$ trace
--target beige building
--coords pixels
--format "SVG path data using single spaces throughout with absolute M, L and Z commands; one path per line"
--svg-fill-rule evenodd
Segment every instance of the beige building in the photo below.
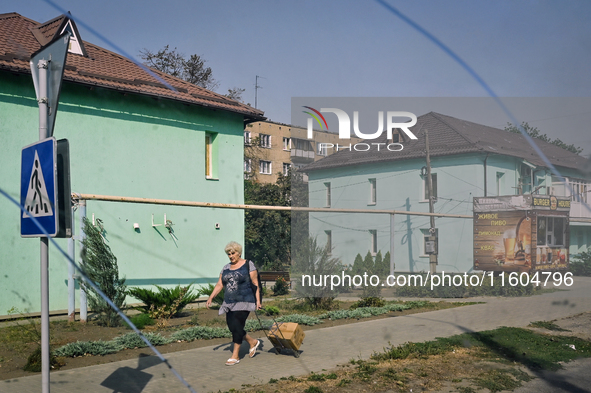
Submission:
M 275 183 L 279 173 L 287 174 L 290 167 L 300 168 L 334 153 L 337 145 L 343 146 L 343 141 L 338 139 L 338 134 L 314 130 L 313 139 L 307 139 L 307 129 L 286 124 L 264 121 L 247 124 L 244 132 L 245 154 L 245 160 L 244 164 L 245 178 L 250 178 L 262 183 Z M 361 139 L 352 137 L 346 145 L 358 143 Z

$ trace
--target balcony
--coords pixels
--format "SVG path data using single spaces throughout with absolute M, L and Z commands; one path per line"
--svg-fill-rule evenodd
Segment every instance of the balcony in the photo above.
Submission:
M 591 205 L 587 203 L 581 202 L 571 201 L 570 216 L 571 220 L 575 220 L 581 218 L 587 219 L 591 219 Z
M 314 161 L 315 156 L 315 152 L 311 150 L 307 150 L 297 149 L 292 148 L 291 153 L 291 158 L 292 162 L 309 163 Z

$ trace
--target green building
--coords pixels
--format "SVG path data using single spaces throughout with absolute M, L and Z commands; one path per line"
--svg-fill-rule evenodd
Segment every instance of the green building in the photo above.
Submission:
M 393 135 L 393 140 L 372 140 L 367 143 L 342 149 L 337 153 L 304 167 L 309 177 L 309 207 L 325 207 L 336 209 L 390 210 L 429 213 L 426 168 L 426 140 L 424 131 L 428 130 L 435 213 L 462 215 L 473 217 L 473 197 L 517 195 L 551 195 L 571 198 L 568 230 L 571 242 L 562 246 L 568 247 L 571 256 L 591 249 L 591 176 L 587 168 L 588 159 L 551 144 L 539 140 L 535 142 L 566 179 L 568 187 L 552 174 L 546 164 L 521 135 L 432 112 L 419 117 L 412 131 L 419 139 L 410 141 L 403 133 Z M 379 250 L 384 254 L 392 249 L 396 272 L 430 272 L 427 244 L 431 218 L 424 216 L 396 214 L 392 220 L 390 214 L 344 213 L 312 212 L 310 216 L 310 234 L 317 237 L 320 244 L 330 244 L 333 256 L 340 257 L 343 263 L 351 265 L 358 253 L 365 256 L 369 250 L 375 256 Z M 467 272 L 473 270 L 474 254 L 473 223 L 471 218 L 435 218 L 435 227 L 438 240 L 438 272 Z M 402 143 L 403 149 L 396 145 L 385 147 L 394 143 Z
M 127 58 L 82 40 L 73 20 L 64 15 L 43 24 L 14 13 L 0 14 L 0 188 L 19 201 L 21 148 L 38 141 L 39 111 L 29 65 L 30 55 L 67 30 L 73 34 L 66 63 L 54 135 L 58 139 L 69 139 L 72 193 L 237 204 L 243 204 L 243 132 L 245 123 L 265 119 L 261 111 L 181 80 L 156 71 L 149 73 Z M 243 243 L 244 231 L 243 210 L 238 210 L 92 201 L 87 202 L 87 218 L 101 221 L 105 229 L 104 238 L 117 257 L 120 272 L 130 286 L 149 285 L 203 284 L 215 281 L 226 259 L 223 248 L 231 239 Z M 37 312 L 40 308 L 39 239 L 20 237 L 19 209 L 3 196 L 0 203 L 0 316 L 14 306 L 22 311 Z M 55 247 L 50 245 L 50 311 L 68 309 L 67 262 Z M 60 246 L 67 250 L 67 239 L 57 239 Z M 79 237 L 81 228 L 75 227 L 74 234 Z M 76 241 L 76 256 L 81 249 Z M 165 226 L 168 219 L 171 233 Z

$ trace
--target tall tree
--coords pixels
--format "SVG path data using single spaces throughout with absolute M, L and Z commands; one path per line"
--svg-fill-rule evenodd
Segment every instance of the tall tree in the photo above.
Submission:
M 521 126 L 527 134 L 533 138 L 539 139 L 557 146 L 576 154 L 580 154 L 583 150 L 583 148 L 578 147 L 573 144 L 568 145 L 562 141 L 558 138 L 553 140 L 545 134 L 542 134 L 540 130 L 536 127 L 531 126 L 526 122 L 522 122 Z M 508 122 L 507 125 L 504 129 L 507 131 L 514 133 L 521 133 L 518 127 Z
M 140 51 L 140 57 L 144 60 L 146 65 L 165 73 L 201 87 L 211 90 L 215 90 L 219 84 L 213 77 L 211 68 L 205 66 L 205 61 L 201 56 L 194 54 L 186 58 L 184 54 L 178 52 L 176 47 L 171 50 L 167 44 L 164 48 L 155 52 L 145 48 Z

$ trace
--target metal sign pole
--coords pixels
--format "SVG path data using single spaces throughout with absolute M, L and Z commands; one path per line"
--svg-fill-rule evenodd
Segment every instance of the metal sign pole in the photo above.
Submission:
M 48 241 L 48 237 L 40 237 L 40 254 L 41 276 L 41 343 L 42 365 L 42 393 L 50 393 L 50 357 L 49 334 L 49 292 Z M 39 74 L 39 141 L 43 140 L 47 138 L 48 107 L 47 92 L 47 82 L 48 60 L 40 60 L 38 64 Z

